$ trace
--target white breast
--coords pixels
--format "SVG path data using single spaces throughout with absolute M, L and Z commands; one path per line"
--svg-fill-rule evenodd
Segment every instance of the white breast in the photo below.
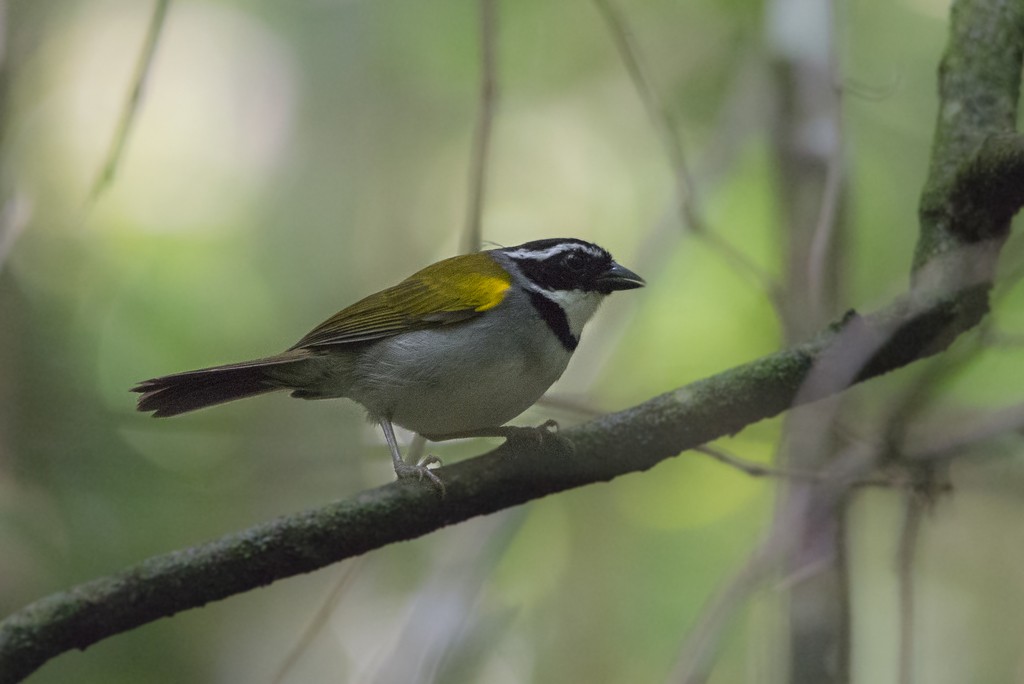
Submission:
M 361 356 L 354 374 L 355 380 L 346 395 L 366 406 L 372 417 L 387 417 L 400 426 L 424 435 L 441 435 L 502 425 L 526 410 L 562 375 L 571 355 L 530 308 L 515 308 L 527 314 L 511 316 L 499 310 L 509 304 L 508 300 L 499 307 L 465 323 L 404 334 L 384 339 L 374 344 Z M 578 336 L 582 323 L 572 331 Z M 510 297 L 526 297 L 517 291 Z

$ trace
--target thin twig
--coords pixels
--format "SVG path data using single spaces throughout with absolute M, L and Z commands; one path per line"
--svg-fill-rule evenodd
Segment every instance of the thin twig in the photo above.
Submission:
M 718 232 L 710 230 L 694 231 L 694 235 L 714 250 L 738 272 L 745 273 L 765 294 L 773 308 L 779 320 L 784 320 L 784 297 L 782 288 L 774 277 L 759 266 L 744 253 Z
M 783 311 L 779 288 L 774 278 L 722 236 L 708 229 L 698 205 L 696 194 L 696 184 L 691 174 L 683 144 L 673 125 L 670 112 L 661 101 L 646 75 L 639 48 L 636 44 L 625 18 L 609 0 L 592 0 L 607 25 L 623 63 L 638 95 L 662 141 L 674 176 L 677 196 L 677 206 L 682 224 L 716 251 L 738 271 L 747 274 L 765 293 L 781 317 Z
M 94 183 L 87 200 L 87 204 L 93 204 L 110 185 L 115 177 L 129 135 L 136 119 L 145 86 L 152 66 L 153 60 L 163 29 L 170 0 L 156 0 L 144 42 L 132 81 L 132 86 L 122 112 L 103 166 Z
M 808 282 L 812 307 L 813 320 L 819 320 L 830 314 L 823 299 L 824 292 L 831 289 L 826 286 L 827 272 L 833 265 L 833 260 L 828 257 L 834 248 L 834 242 L 840 220 L 840 207 L 843 202 L 845 175 L 843 163 L 841 116 L 837 107 L 835 126 L 840 139 L 836 143 L 836 149 L 832 151 L 827 162 L 825 185 L 822 194 L 819 216 L 813 231 L 808 258 Z
M 979 443 L 1024 430 L 1024 402 L 978 415 L 964 425 L 948 429 L 949 420 L 921 421 L 908 432 L 907 444 L 904 448 L 904 455 L 907 460 L 948 459 L 961 455 L 964 451 Z M 946 427 L 945 431 L 937 425 L 941 422 Z
M 917 480 L 904 476 L 896 475 L 888 476 L 884 475 L 856 477 L 851 478 L 830 468 L 823 471 L 812 471 L 781 468 L 764 465 L 732 455 L 715 447 L 704 445 L 693 449 L 752 477 L 774 477 L 812 482 L 841 482 L 844 488 L 876 487 L 887 488 L 907 488 L 915 486 Z
M 838 248 L 835 243 L 842 219 L 841 208 L 845 199 L 844 136 L 842 109 L 842 69 L 837 51 L 835 4 L 827 4 L 829 12 L 825 27 L 829 35 L 828 44 L 827 67 L 832 78 L 833 87 L 824 92 L 832 97 L 823 98 L 828 106 L 828 125 L 834 137 L 827 156 L 825 181 L 816 222 L 812 233 L 807 266 L 812 321 L 821 320 L 832 313 L 829 309 L 835 302 L 825 302 L 826 292 L 834 299 L 839 295 L 835 288 L 828 285 L 828 277 L 841 263 L 837 256 Z
M 465 253 L 480 251 L 482 244 L 482 218 L 495 106 L 498 94 L 496 44 L 498 25 L 497 0 L 480 0 L 480 37 L 481 63 L 478 117 L 471 155 L 469 182 L 469 195 L 463 248 Z
M 345 563 L 339 576 L 326 597 L 303 630 L 296 642 L 286 655 L 271 684 L 281 684 L 291 669 L 306 650 L 313 639 L 323 628 L 346 592 L 351 586 L 360 568 L 365 561 L 365 557 L 360 557 Z
M 985 347 L 1000 349 L 1016 349 L 1024 346 L 1024 334 L 1016 333 L 1007 333 L 996 330 L 991 331 L 987 331 L 984 340 Z
M 934 389 L 940 384 L 961 371 L 989 346 L 987 330 L 989 318 L 958 344 L 940 357 L 929 361 L 909 386 L 904 389 L 884 413 L 887 417 L 886 425 L 881 431 L 880 442 L 889 454 L 889 460 L 898 457 L 904 464 L 955 458 L 961 456 L 976 444 L 1024 429 L 1024 402 L 985 412 L 980 412 L 969 421 L 953 424 L 946 415 L 928 417 L 928 410 L 938 394 Z M 993 304 L 1006 295 L 1007 289 L 993 296 Z
M 387 648 L 381 650 L 363 680 L 375 682 L 445 682 L 452 678 L 445 673 L 453 661 L 464 663 L 470 655 L 479 655 L 479 641 L 493 615 L 472 610 L 488 587 L 497 565 L 505 558 L 509 547 L 518 537 L 529 515 L 527 509 L 519 508 L 504 515 L 463 528 L 449 537 L 446 545 L 435 549 L 430 565 L 418 574 L 419 589 L 408 600 L 404 620 L 393 628 L 394 637 Z M 438 608 L 445 605 L 446 619 L 438 620 Z
M 806 513 L 795 506 L 779 512 L 779 520 L 746 561 L 702 612 L 686 641 L 669 681 L 690 684 L 704 684 L 710 675 L 715 656 L 730 624 L 734 621 L 745 601 L 779 569 L 782 560 L 791 556 L 804 533 L 802 529 L 818 516 L 808 517 Z M 831 508 L 842 510 L 844 501 L 852 487 L 873 484 L 892 486 L 897 480 L 857 477 L 866 459 L 862 449 L 852 448 L 840 454 L 830 468 L 820 473 L 801 473 L 820 483 L 823 492 L 816 510 Z M 790 591 L 795 586 L 810 579 L 830 566 L 832 560 L 818 559 L 813 563 L 791 570 L 773 587 L 773 591 Z M 748 463 L 734 457 L 722 461 L 744 470 Z M 839 542 L 844 543 L 845 523 L 840 517 Z M 772 469 L 788 476 L 794 473 Z M 850 656 L 840 653 L 840 659 Z M 841 606 L 841 611 L 849 608 Z
M 753 477 L 774 477 L 809 480 L 817 480 L 821 478 L 821 473 L 804 471 L 788 470 L 765 465 L 743 459 L 725 452 L 715 447 L 705 445 L 693 449 L 708 456 L 715 460 Z
M 545 394 L 535 405 L 566 412 L 580 418 L 595 418 L 608 412 L 599 408 L 587 400 L 583 398 L 559 394 Z
M 869 102 L 881 102 L 889 99 L 897 93 L 904 85 L 903 70 L 899 69 L 894 71 L 887 79 L 885 83 L 878 85 L 873 84 L 848 76 L 844 78 L 843 85 L 844 91 L 853 96 Z
M 703 610 L 697 622 L 688 636 L 678 659 L 666 682 L 686 684 L 704 684 L 710 676 L 714 660 L 724 635 L 741 607 L 764 581 L 777 562 L 779 553 L 773 539 L 768 538 L 755 550 Z
M 925 503 L 920 493 L 911 491 L 907 494 L 905 511 L 898 552 L 899 615 L 899 684 L 913 684 L 914 574 L 915 555 L 918 544 Z
M 1 272 L 18 239 L 22 235 L 31 215 L 31 208 L 28 200 L 19 190 L 13 190 L 0 210 L 0 270 Z
M 611 0 L 593 0 L 609 29 L 625 68 L 652 122 L 662 139 L 664 149 L 669 158 L 673 173 L 678 181 L 679 207 L 683 215 L 684 223 L 695 232 L 705 232 L 706 227 L 696 205 L 695 184 L 690 173 L 683 144 L 672 124 L 670 113 L 658 96 L 647 77 L 638 46 L 624 17 L 613 5 Z
M 837 640 L 836 666 L 839 682 L 852 682 L 852 622 L 853 618 L 852 601 L 852 587 L 849 548 L 850 516 L 850 506 L 851 494 L 847 490 L 836 507 L 836 526 L 834 537 L 836 558 L 835 563 L 836 579 L 839 586 L 836 589 L 839 632 Z

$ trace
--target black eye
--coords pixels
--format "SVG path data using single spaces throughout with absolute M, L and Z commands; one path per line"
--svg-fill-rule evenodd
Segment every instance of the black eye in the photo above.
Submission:
M 568 268 L 574 270 L 581 269 L 585 263 L 583 256 L 576 252 L 568 252 L 563 259 L 563 265 Z

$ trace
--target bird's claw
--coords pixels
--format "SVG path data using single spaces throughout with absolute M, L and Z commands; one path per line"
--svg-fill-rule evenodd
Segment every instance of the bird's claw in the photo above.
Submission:
M 435 465 L 439 466 L 443 465 L 441 459 L 434 455 L 426 455 L 417 462 L 417 466 L 426 467 L 431 465 Z
M 440 491 L 442 497 L 445 497 L 446 489 L 444 483 L 428 466 L 434 464 L 440 465 L 441 461 L 437 457 L 428 455 L 422 459 L 416 464 L 411 464 L 403 463 L 396 466 L 395 471 L 398 479 L 410 479 L 414 478 L 420 481 L 425 479 L 429 480 L 432 485 Z
M 550 419 L 536 426 L 505 426 L 505 438 L 510 441 L 529 441 L 534 446 L 540 448 L 550 441 L 570 453 L 574 451 L 574 447 L 570 441 L 559 434 L 559 426 L 556 420 Z
M 534 428 L 536 430 L 541 434 L 552 435 L 557 435 L 560 429 L 557 421 L 553 419 L 549 419 Z

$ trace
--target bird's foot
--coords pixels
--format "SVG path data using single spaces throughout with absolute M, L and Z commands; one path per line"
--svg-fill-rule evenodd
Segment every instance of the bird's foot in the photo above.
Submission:
M 398 479 L 410 479 L 414 478 L 420 481 L 425 479 L 429 480 L 432 485 L 440 491 L 442 497 L 444 497 L 446 492 L 445 485 L 438 475 L 433 472 L 429 466 L 434 465 L 441 466 L 441 460 L 435 456 L 431 455 L 427 455 L 421 459 L 415 464 L 411 464 L 402 462 L 395 465 L 395 471 Z
M 508 442 L 517 443 L 531 449 L 542 448 L 551 444 L 565 452 L 572 454 L 575 450 L 572 442 L 558 434 L 558 423 L 553 420 L 548 420 L 537 426 L 498 426 L 453 433 L 430 435 L 423 435 L 426 439 L 436 442 L 458 439 L 485 437 L 498 437 L 503 438 Z
M 537 426 L 503 426 L 499 428 L 497 434 L 510 442 L 526 443 L 537 448 L 552 444 L 565 451 L 571 453 L 575 450 L 572 442 L 558 434 L 559 426 L 557 421 L 550 419 Z
M 426 455 L 419 459 L 415 465 L 423 467 L 427 467 L 431 465 L 436 465 L 439 467 L 443 465 L 441 459 L 434 455 Z

